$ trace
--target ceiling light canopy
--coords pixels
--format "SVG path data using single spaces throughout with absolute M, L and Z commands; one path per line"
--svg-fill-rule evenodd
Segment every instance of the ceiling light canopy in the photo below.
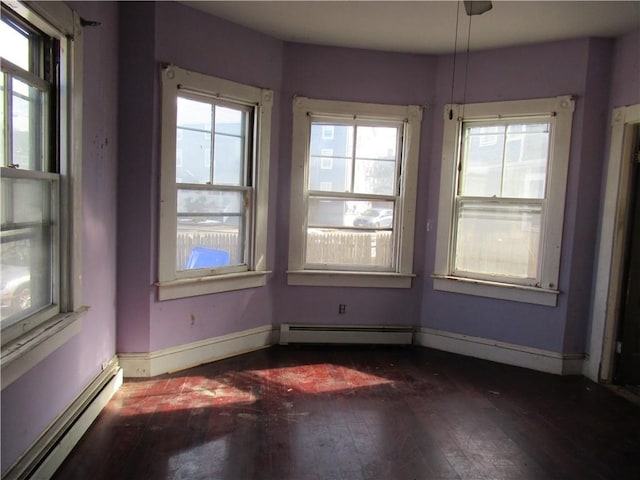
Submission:
M 467 15 L 471 16 L 476 15 L 480 15 L 492 9 L 492 1 L 472 1 L 464 0 L 464 5 Z

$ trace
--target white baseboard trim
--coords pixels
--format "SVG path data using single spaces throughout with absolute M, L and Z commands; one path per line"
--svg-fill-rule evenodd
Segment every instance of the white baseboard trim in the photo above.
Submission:
M 223 336 L 211 338 L 191 343 L 147 353 L 124 353 L 118 354 L 119 360 L 124 372 L 124 376 L 129 378 L 138 377 L 150 377 L 166 373 L 182 370 L 206 363 L 265 348 L 278 343 L 277 335 L 278 331 L 273 324 L 264 326 Z
M 4 480 L 15 480 L 20 479 L 43 480 L 51 478 L 55 472 L 121 385 L 123 376 L 117 357 L 113 357 L 110 361 L 106 363 L 103 369 L 69 406 L 56 419 L 34 443 L 14 464 L 3 477 Z
M 414 344 L 435 349 L 510 365 L 527 368 L 539 371 L 562 375 L 577 375 L 583 373 L 584 354 L 565 354 L 472 336 L 426 328 L 419 328 L 414 335 Z

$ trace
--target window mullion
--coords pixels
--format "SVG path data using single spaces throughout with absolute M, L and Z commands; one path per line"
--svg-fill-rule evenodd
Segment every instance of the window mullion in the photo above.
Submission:
M 352 141 L 351 164 L 351 170 L 350 187 L 349 191 L 354 193 L 355 187 L 355 180 L 356 162 L 357 140 L 357 133 L 358 125 L 354 125 L 352 135 Z
M 459 196 L 462 189 L 462 182 L 463 170 L 466 166 L 462 163 L 467 160 L 468 142 L 468 135 L 466 125 L 462 123 L 457 139 L 457 151 L 455 152 L 457 155 L 456 161 L 455 178 L 455 197 Z
M 13 79 L 11 75 L 5 73 L 5 89 L 4 93 L 5 113 L 5 161 L 6 165 L 15 168 L 16 166 L 13 161 L 13 98 L 12 94 L 13 86 Z
M 502 144 L 501 167 L 501 171 L 500 194 L 501 198 L 504 194 L 505 180 L 506 158 L 506 148 L 507 144 L 508 126 L 504 130 L 503 142 Z
M 210 152 L 209 157 L 210 165 L 209 180 L 210 184 L 214 184 L 215 158 L 215 144 L 216 130 L 215 126 L 216 114 L 216 108 L 215 104 L 211 104 L 211 129 L 210 148 Z
M 404 155 L 403 148 L 404 140 L 406 133 L 405 131 L 407 127 L 405 122 L 402 127 L 398 129 L 398 132 L 396 144 L 396 156 L 395 160 L 396 164 L 396 179 L 394 191 L 396 197 L 400 198 L 402 181 L 403 169 Z M 394 212 L 397 205 L 394 203 Z
M 246 192 L 252 190 L 252 187 L 246 186 L 233 185 L 213 184 L 209 183 L 205 184 L 179 183 L 176 183 L 176 189 L 180 190 L 211 191 L 231 191 Z
M 395 195 L 368 194 L 345 192 L 337 192 L 322 190 L 308 190 L 308 195 L 319 198 L 336 198 L 350 200 L 386 201 L 396 201 L 399 197 Z

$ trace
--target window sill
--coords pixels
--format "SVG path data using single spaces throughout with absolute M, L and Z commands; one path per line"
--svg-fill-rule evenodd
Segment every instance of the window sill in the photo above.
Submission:
M 45 323 L 3 346 L 0 360 L 1 368 L 1 388 L 3 389 L 13 382 L 54 351 L 59 348 L 70 339 L 81 331 L 83 314 L 90 308 L 84 306 L 75 311 L 57 315 Z
M 182 279 L 157 283 L 159 300 L 161 301 L 237 290 L 260 287 L 266 285 L 266 277 L 272 271 L 251 271 L 246 272 L 212 276 Z
M 435 290 L 506 300 L 555 307 L 557 304 L 557 298 L 560 292 L 556 290 L 502 283 L 456 277 L 441 275 L 433 275 Z
M 380 288 L 411 288 L 412 280 L 415 276 L 414 274 L 403 274 L 387 272 L 364 272 L 342 271 L 302 270 L 287 271 L 288 285 L 305 286 L 359 287 Z

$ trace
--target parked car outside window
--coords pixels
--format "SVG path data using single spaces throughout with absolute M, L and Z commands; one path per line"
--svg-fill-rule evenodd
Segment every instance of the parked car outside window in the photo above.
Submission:
M 23 266 L 3 265 L 0 282 L 1 294 L 1 310 L 3 319 L 9 316 L 26 310 L 31 307 L 30 273 L 28 267 Z
M 360 227 L 379 228 L 389 228 L 392 226 L 393 218 L 393 212 L 391 209 L 375 208 L 369 208 L 354 219 L 354 226 Z

